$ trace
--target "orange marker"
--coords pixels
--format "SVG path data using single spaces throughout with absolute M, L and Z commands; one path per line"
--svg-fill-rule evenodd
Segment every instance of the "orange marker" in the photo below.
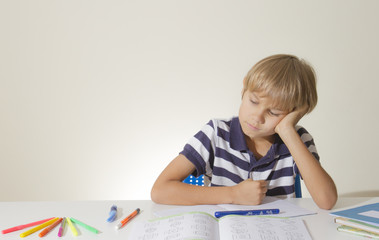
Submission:
M 138 208 L 127 217 L 120 222 L 116 227 L 116 229 L 119 229 L 125 225 L 132 219 L 140 212 L 140 209 Z
M 44 236 L 50 231 L 58 225 L 62 220 L 62 218 L 60 218 L 50 226 L 45 228 L 44 230 L 39 233 L 39 237 L 43 237 Z

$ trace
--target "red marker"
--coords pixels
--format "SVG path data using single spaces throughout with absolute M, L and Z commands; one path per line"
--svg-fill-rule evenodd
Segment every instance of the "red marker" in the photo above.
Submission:
M 30 223 L 22 225 L 21 225 L 14 227 L 8 229 L 2 230 L 3 235 L 4 234 L 15 231 L 21 230 L 25 228 L 27 228 L 33 226 L 39 225 L 52 219 L 54 218 L 48 218 L 50 219 L 46 219 Z
M 121 228 L 125 225 L 132 219 L 140 212 L 140 210 L 138 207 L 136 210 L 132 212 L 129 216 L 122 220 L 116 227 L 116 229 L 120 229 Z

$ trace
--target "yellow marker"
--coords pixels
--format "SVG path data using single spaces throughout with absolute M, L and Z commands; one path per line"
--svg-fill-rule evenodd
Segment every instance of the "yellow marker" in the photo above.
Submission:
M 71 231 L 74 236 L 77 236 L 78 234 L 78 233 L 75 227 L 71 221 L 70 218 L 67 217 L 66 219 L 68 224 L 70 227 Z
M 22 238 L 27 236 L 35 232 L 52 224 L 60 218 L 57 217 L 55 218 L 50 220 L 31 229 L 20 234 L 21 239 Z

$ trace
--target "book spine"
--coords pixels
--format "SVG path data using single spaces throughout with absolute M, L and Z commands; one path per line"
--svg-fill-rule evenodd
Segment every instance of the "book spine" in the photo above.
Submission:
M 361 229 L 375 234 L 379 234 L 379 227 L 378 227 L 368 224 L 358 221 L 350 219 L 338 217 L 336 219 L 335 217 L 335 222 L 339 224 L 344 225 L 355 228 Z
M 344 232 L 360 236 L 368 237 L 374 239 L 379 239 L 379 234 L 376 234 L 372 233 L 362 230 L 354 228 L 347 226 L 343 225 L 338 227 L 337 226 L 337 230 L 341 232 Z

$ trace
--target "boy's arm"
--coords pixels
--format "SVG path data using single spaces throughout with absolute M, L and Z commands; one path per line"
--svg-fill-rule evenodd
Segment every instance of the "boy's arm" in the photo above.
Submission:
M 323 168 L 308 149 L 301 139 L 295 128 L 295 125 L 304 114 L 302 110 L 289 113 L 286 117 L 282 119 L 275 129 L 289 150 L 294 159 L 306 186 L 313 199 L 318 206 L 323 209 L 331 209 L 335 204 L 337 200 L 337 190 L 333 180 Z
M 162 204 L 188 205 L 209 204 L 236 204 L 255 205 L 260 204 L 264 197 L 267 190 L 265 181 L 254 181 L 250 179 L 231 187 L 216 187 L 198 186 L 187 184 L 182 182 L 185 178 L 195 170 L 195 166 L 183 155 L 179 155 L 168 165 L 156 180 L 151 191 L 151 197 L 154 202 Z

